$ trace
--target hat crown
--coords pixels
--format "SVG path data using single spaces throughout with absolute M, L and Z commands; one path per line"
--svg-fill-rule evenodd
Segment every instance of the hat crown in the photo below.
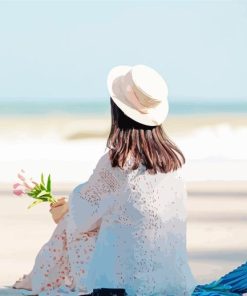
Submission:
M 163 78 L 158 72 L 151 68 L 145 65 L 136 65 L 132 67 L 131 72 L 133 85 L 132 86 L 137 94 L 138 98 L 143 105 L 149 107 L 157 105 L 158 103 L 167 98 L 168 92 L 167 84 Z

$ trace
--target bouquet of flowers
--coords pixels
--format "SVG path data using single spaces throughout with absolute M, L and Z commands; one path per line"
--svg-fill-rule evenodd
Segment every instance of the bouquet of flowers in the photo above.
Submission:
M 51 191 L 51 178 L 50 173 L 45 183 L 44 178 L 43 172 L 41 175 L 41 179 L 40 183 L 38 183 L 32 180 L 32 178 L 28 177 L 23 169 L 21 169 L 21 170 L 17 175 L 19 179 L 18 183 L 13 184 L 13 194 L 17 196 L 20 196 L 27 195 L 36 200 L 33 203 L 28 206 L 28 209 L 40 203 L 44 202 L 48 202 L 52 204 L 56 202 L 57 201 L 54 197 Z

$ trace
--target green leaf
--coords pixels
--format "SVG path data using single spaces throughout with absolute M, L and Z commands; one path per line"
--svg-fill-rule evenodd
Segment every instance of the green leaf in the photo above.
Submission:
M 45 195 L 47 195 L 47 191 L 45 190 L 41 191 L 36 197 L 38 198 L 41 197 Z
M 35 187 L 31 190 L 29 191 L 32 193 L 36 193 L 40 191 L 40 187 Z
M 50 174 L 49 174 L 47 182 L 47 191 L 50 192 L 51 192 L 51 178 Z
M 45 186 L 44 177 L 43 172 L 41 175 L 41 184 Z
M 27 195 L 32 197 L 37 195 L 35 193 L 31 191 L 32 192 L 28 192 Z
M 41 190 L 46 190 L 46 188 L 41 182 L 40 187 Z
M 41 197 L 39 198 L 45 201 L 50 201 L 51 198 L 49 194 L 45 195 L 44 195 Z
M 37 200 L 35 201 L 31 204 L 29 205 L 27 209 L 29 209 L 38 204 L 44 202 L 43 200 Z

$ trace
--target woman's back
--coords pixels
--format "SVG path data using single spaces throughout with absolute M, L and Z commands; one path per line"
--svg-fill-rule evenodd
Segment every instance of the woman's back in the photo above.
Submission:
M 160 75 L 151 68 L 141 65 L 133 67 L 116 67 L 108 77 L 108 87 L 111 95 L 110 99 L 112 120 L 111 128 L 107 141 L 108 152 L 100 159 L 92 175 L 86 184 L 77 187 L 71 197 L 70 210 L 69 228 L 73 232 L 86 232 L 100 226 L 92 257 L 87 258 L 88 264 L 84 264 L 85 273 L 81 283 L 90 290 L 104 287 L 117 288 L 125 288 L 129 296 L 174 295 L 172 296 L 191 295 L 196 284 L 188 266 L 186 248 L 186 192 L 180 169 L 185 161 L 184 155 L 177 146 L 166 134 L 161 124 L 165 119 L 168 111 L 167 92 L 166 83 Z
M 108 200 L 112 210 L 105 212 L 101 221 L 100 230 L 93 255 L 88 266 L 88 273 L 85 277 L 83 284 L 90 289 L 106 287 L 125 288 L 129 295 L 191 295 L 196 284 L 188 266 L 186 247 L 186 191 L 180 170 L 167 173 L 159 173 L 151 175 L 142 164 L 135 170 L 128 169 L 131 159 L 123 170 L 118 167 L 112 167 L 110 161 L 108 152 L 99 161 L 94 174 L 101 176 L 97 181 L 97 188 L 104 188 L 108 194 Z M 76 188 L 83 194 L 83 185 Z

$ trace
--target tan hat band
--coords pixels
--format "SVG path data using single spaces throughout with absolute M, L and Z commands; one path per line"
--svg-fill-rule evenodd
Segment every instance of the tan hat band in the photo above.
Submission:
M 133 89 L 130 85 L 128 85 L 126 91 L 127 91 L 126 96 L 127 100 L 138 110 L 143 113 L 149 113 L 150 109 L 147 107 L 143 106 L 140 102 Z
M 132 87 L 141 104 L 146 107 L 153 107 L 157 106 L 160 102 L 161 101 L 155 100 L 147 96 L 137 88 L 135 84 L 133 84 Z
M 151 112 L 151 108 L 156 106 L 161 102 L 156 100 L 155 100 L 147 96 L 137 88 L 133 81 L 131 71 L 129 71 L 126 75 L 122 77 L 122 85 L 121 83 L 122 91 L 124 92 L 127 99 L 131 105 L 132 105 L 138 110 L 143 113 L 147 113 Z

